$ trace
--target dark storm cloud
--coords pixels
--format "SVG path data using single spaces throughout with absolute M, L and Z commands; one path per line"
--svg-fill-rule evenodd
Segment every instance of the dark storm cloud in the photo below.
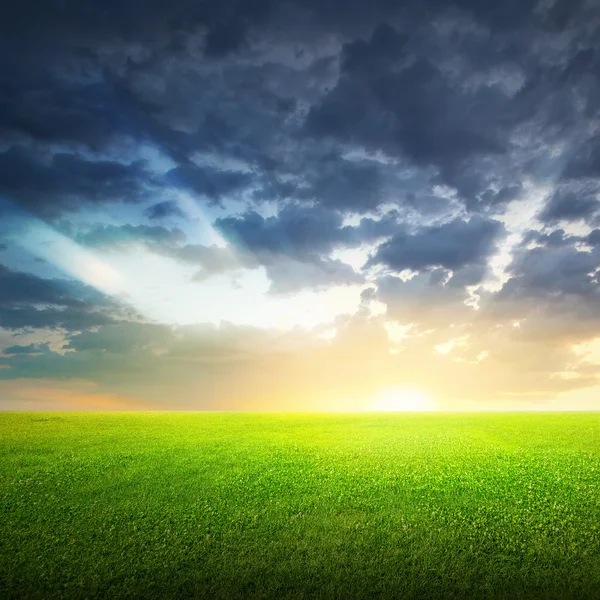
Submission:
M 29 139 L 41 144 L 51 143 L 84 145 L 100 151 L 108 144 L 125 135 L 139 133 L 125 99 L 120 97 L 118 91 L 109 81 L 103 80 L 102 70 L 95 66 L 96 59 L 86 53 L 77 57 L 76 62 L 82 72 L 81 81 L 65 79 L 51 72 L 62 67 L 61 60 L 69 61 L 69 55 L 54 57 L 52 50 L 44 56 L 35 56 L 29 52 L 9 65 L 0 63 L 0 131 L 5 139 L 20 141 Z M 7 51 L 13 56 L 20 50 L 10 47 Z
M 317 103 L 329 80 L 334 83 L 336 56 L 322 57 L 301 67 L 278 64 L 273 57 L 251 66 L 228 63 L 219 82 L 207 68 L 210 61 L 245 48 L 247 34 L 251 31 L 267 40 L 278 38 L 270 23 L 294 30 L 295 22 L 281 23 L 282 10 L 268 2 L 191 3 L 181 0 L 165 5 L 129 2 L 102 8 L 86 3 L 51 8 L 46 4 L 40 5 L 29 20 L 22 18 L 22 8 L 11 9 L 4 24 L 36 41 L 28 53 L 21 53 L 22 66 L 6 66 L 1 122 L 8 133 L 48 144 L 80 144 L 99 151 L 128 137 L 156 145 L 177 163 L 162 184 L 184 187 L 218 202 L 223 194 L 254 188 L 256 199 L 292 198 L 321 201 L 341 209 L 365 211 L 388 199 L 394 177 L 390 169 L 371 161 L 342 159 L 339 147 L 317 152 L 301 138 L 304 106 Z M 343 80 L 334 88 L 325 120 L 338 120 L 353 144 L 388 150 L 401 149 L 421 164 L 441 164 L 451 171 L 458 162 L 477 152 L 500 151 L 492 126 L 485 128 L 480 107 L 487 106 L 490 115 L 499 114 L 494 105 L 494 92 L 462 95 L 447 83 L 438 67 L 424 59 L 397 72 L 397 60 L 404 55 L 407 36 L 380 24 L 368 41 L 347 42 L 342 57 Z M 368 8 L 359 2 L 341 12 L 318 4 L 295 7 L 309 22 L 316 38 L 331 29 L 357 34 L 361 24 L 364 32 L 400 12 L 387 2 Z M 247 162 L 255 173 L 210 169 L 193 164 L 189 157 L 197 150 L 217 151 Z M 312 106 L 308 123 L 320 146 L 326 129 L 318 127 L 318 106 Z M 496 9 L 461 3 L 463 9 L 491 22 Z M 446 112 L 458 114 L 444 123 L 443 109 L 430 100 L 430 96 L 445 97 Z M 367 131 L 356 131 L 360 124 L 351 109 L 354 102 Z M 386 130 L 387 113 L 395 120 L 391 139 Z M 406 19 L 418 18 L 420 11 L 411 3 Z M 356 88 L 356 94 L 345 94 L 345 85 Z M 461 123 L 466 113 L 473 115 L 470 124 Z M 406 86 L 411 90 L 412 98 L 398 91 Z M 346 102 L 332 101 L 342 92 Z M 429 10 L 446 12 L 432 4 Z
M 52 42 L 63 44 L 81 44 L 87 41 L 94 43 L 142 42 L 148 44 L 164 42 L 162 38 L 168 34 L 170 42 L 174 44 L 180 35 L 198 29 L 209 32 L 205 50 L 212 56 L 220 56 L 237 49 L 242 45 L 248 29 L 265 19 L 270 5 L 269 0 L 232 0 L 216 3 L 204 1 L 175 0 L 166 4 L 155 0 L 146 1 L 134 0 L 117 1 L 111 0 L 99 4 L 90 0 L 60 2 L 56 0 L 42 1 L 32 0 L 13 5 L 5 13 L 0 30 L 9 40 L 23 36 L 28 43 L 42 44 Z
M 414 49 L 407 45 L 408 37 L 383 24 L 376 28 L 369 42 L 359 41 L 346 44 L 342 53 L 341 77 L 336 87 L 319 104 L 312 107 L 306 123 L 308 133 L 318 136 L 329 136 L 344 142 L 358 141 L 371 150 L 380 150 L 406 158 L 421 167 L 436 166 L 446 181 L 456 187 L 462 167 L 469 159 L 489 155 L 493 156 L 506 153 L 507 143 L 503 119 L 508 98 L 498 85 L 483 86 L 469 90 L 459 86 L 451 77 L 428 59 L 415 55 Z
M 123 318 L 134 317 L 134 312 L 118 302 L 91 287 L 76 281 L 60 279 L 43 279 L 30 274 L 11 270 L 0 264 L 0 327 L 13 330 L 25 328 L 63 328 L 73 330 L 79 330 L 113 322 Z
M 228 171 L 222 171 L 210 168 L 203 168 L 192 165 L 184 165 L 176 168 L 166 173 L 165 177 L 166 183 L 178 188 L 189 189 L 202 196 L 206 196 L 217 201 L 225 194 L 230 194 L 244 188 L 248 187 L 253 178 L 251 174 L 242 172 Z
M 327 206 L 343 210 L 361 212 L 375 208 L 382 203 L 384 190 L 384 171 L 376 161 L 368 160 L 347 160 L 336 154 L 321 157 L 313 167 L 306 172 L 300 186 L 295 189 L 290 195 L 301 200 L 315 200 Z
M 600 264 L 600 253 L 598 247 L 594 247 L 591 252 L 576 247 L 579 238 L 573 237 L 570 243 L 554 244 L 529 249 L 525 248 L 518 250 L 508 268 L 509 279 L 498 293 L 491 298 L 486 313 L 494 320 L 507 318 L 519 321 L 521 326 L 513 333 L 523 340 L 553 340 L 554 344 L 575 343 L 584 340 L 590 340 L 600 335 L 600 281 L 597 274 Z
M 230 217 L 218 219 L 214 225 L 236 246 L 256 253 L 265 252 L 288 255 L 298 257 L 331 253 L 335 246 L 348 245 L 356 245 L 390 235 L 397 225 L 394 214 L 379 220 L 363 218 L 358 226 L 343 226 L 343 216 L 339 212 L 320 206 L 303 206 L 295 204 L 290 204 L 283 207 L 277 216 L 263 217 L 258 213 L 251 211 L 240 217 Z
M 249 212 L 241 216 L 217 219 L 216 226 L 232 244 L 242 258 L 252 256 L 257 263 L 265 266 L 268 275 L 272 282 L 271 293 L 289 293 L 309 287 L 320 288 L 330 285 L 360 283 L 364 280 L 351 266 L 328 256 L 335 248 L 354 247 L 390 236 L 398 227 L 397 215 L 394 211 L 378 219 L 362 218 L 356 226 L 343 225 L 343 215 L 337 211 L 317 205 L 313 206 L 290 204 L 282 208 L 276 216 L 266 218 L 255 212 Z
M 546 13 L 544 21 L 549 28 L 560 31 L 564 31 L 578 14 L 585 1 L 583 0 L 557 0 Z
M 407 269 L 416 270 L 429 269 L 433 267 L 442 267 L 452 270 L 458 270 L 466 266 L 483 265 L 495 249 L 497 240 L 504 230 L 500 222 L 474 217 L 467 221 L 456 219 L 443 225 L 421 229 L 412 234 L 404 231 L 398 232 L 388 241 L 379 246 L 375 254 L 369 261 L 369 265 L 382 264 L 398 272 Z
M 600 185 L 597 183 L 592 185 L 582 186 L 573 185 L 559 186 L 551 195 L 547 203 L 538 217 L 545 223 L 556 223 L 562 220 L 567 221 L 576 221 L 582 219 L 587 220 L 600 211 L 600 203 L 599 199 L 600 189 Z
M 549 302 L 564 302 L 577 297 L 598 302 L 600 291 L 592 276 L 600 265 L 600 253 L 596 249 L 591 252 L 576 249 L 573 245 L 559 245 L 519 250 L 508 269 L 511 276 L 497 296 L 499 302 L 509 298 L 513 299 L 517 297 L 525 299 L 547 300 Z M 596 312 L 600 318 L 600 311 Z
M 52 304 L 68 306 L 77 305 L 81 303 L 55 284 L 63 282 L 54 282 L 51 280 L 45 280 L 26 273 L 13 271 L 0 264 L 0 281 L 3 283 L 0 286 L 0 303 L 7 305 L 17 304 L 27 302 L 42 304 Z
M 563 176 L 564 179 L 572 179 L 595 178 L 600 177 L 600 136 L 594 136 L 583 143 L 576 151 L 567 164 Z M 586 61 L 587 64 L 582 65 L 582 69 L 593 71 L 600 68 L 600 59 L 596 59 L 593 63 Z
M 450 3 L 337 2 L 280 4 L 259 0 L 248 1 L 144 3 L 128 0 L 122 3 L 31 3 L 11 8 L 3 22 L 9 47 L 27 41 L 28 52 L 5 52 L 16 59 L 0 68 L 0 123 L 7 139 L 44 145 L 64 144 L 88 147 L 95 152 L 116 148 L 127 139 L 155 146 L 176 164 L 158 186 L 184 188 L 216 203 L 234 193 L 258 201 L 288 199 L 322 203 L 345 211 L 366 212 L 385 202 L 404 203 L 407 193 L 423 193 L 440 181 L 456 188 L 471 210 L 498 209 L 516 197 L 521 187 L 513 180 L 532 168 L 522 154 L 523 142 L 512 143 L 517 126 L 543 112 L 572 123 L 577 111 L 571 97 L 595 67 L 586 39 L 547 62 L 542 52 L 530 52 L 519 68 L 515 61 L 546 29 L 575 27 L 584 8 L 556 5 L 547 16 L 532 12 L 533 2 L 490 3 L 460 0 Z M 245 171 L 197 164 L 191 159 L 196 152 L 211 152 L 246 163 Z M 424 171 L 416 189 L 398 178 L 409 166 Z M 120 172 L 105 174 L 110 195 L 125 183 Z M 148 183 L 128 181 L 127 198 L 139 198 Z M 383 153 L 403 165 L 363 158 L 366 151 Z M 81 189 L 79 203 L 98 201 L 90 191 Z M 354 148 L 362 157 L 349 160 L 343 152 Z M 451 31 L 457 18 L 463 29 Z M 344 47 L 330 43 L 334 34 Z
M 531 230 L 524 235 L 520 245 L 522 247 L 526 247 L 531 243 L 549 247 L 572 246 L 574 243 L 583 241 L 586 239 L 579 236 L 573 236 L 569 235 L 562 229 L 558 229 L 549 233 L 543 233 L 536 230 Z
M 174 201 L 164 201 L 152 205 L 145 210 L 144 213 L 150 220 L 157 220 L 166 219 L 170 217 L 184 217 L 184 213 Z
M 600 246 L 600 229 L 594 229 L 587 237 L 587 241 L 590 245 L 595 246 Z
M 139 202 L 150 192 L 153 177 L 148 171 L 146 165 L 142 161 L 129 164 L 104 160 L 92 161 L 70 154 L 55 154 L 50 160 L 46 160 L 21 146 L 14 146 L 0 155 L 0 191 L 10 200 L 35 213 L 52 216 L 56 216 L 66 209 L 76 209 L 88 203 L 96 203 L 110 201 Z

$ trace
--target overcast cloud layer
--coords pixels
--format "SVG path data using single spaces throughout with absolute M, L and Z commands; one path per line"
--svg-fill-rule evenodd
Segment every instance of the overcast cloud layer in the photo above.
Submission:
M 5 408 L 30 408 L 41 388 L 54 390 L 41 407 L 90 406 L 89 397 L 111 398 L 110 407 L 362 409 L 384 388 L 410 386 L 430 393 L 441 406 L 529 403 L 541 407 L 578 390 L 593 391 L 600 383 L 600 13 L 596 0 L 313 1 L 223 0 L 217 3 L 187 0 L 156 1 L 26 0 L 8 7 L 0 23 L 0 351 L 0 392 Z

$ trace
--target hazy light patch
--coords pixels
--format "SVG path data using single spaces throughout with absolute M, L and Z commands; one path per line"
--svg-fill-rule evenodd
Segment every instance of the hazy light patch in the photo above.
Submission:
M 482 286 L 485 290 L 495 292 L 499 291 L 502 287 L 510 278 L 506 271 L 512 261 L 514 249 L 522 239 L 522 234 L 510 234 L 498 247 L 497 251 L 489 260 L 488 265 L 492 274 L 493 278 L 483 282 Z
M 136 307 L 152 318 L 165 323 L 183 325 L 208 322 L 216 324 L 225 321 L 241 325 L 286 329 L 295 327 L 310 328 L 333 321 L 339 314 L 353 314 L 359 309 L 362 286 L 334 286 L 322 291 L 306 290 L 290 295 L 275 295 L 268 293 L 271 283 L 263 266 L 256 269 L 241 269 L 233 273 L 217 274 L 201 282 L 191 280 L 197 268 L 179 264 L 167 257 L 161 257 L 143 248 L 125 253 L 113 253 L 110 257 L 111 263 L 129 283 L 126 292 L 128 300 Z
M 140 143 L 136 141 L 136 149 L 139 157 L 146 161 L 151 170 L 163 175 L 172 169 L 176 167 L 178 163 L 165 153 L 154 145 L 149 144 L 137 145 Z
M 596 338 L 591 341 L 573 345 L 572 350 L 576 355 L 582 358 L 586 362 L 594 364 L 600 364 L 600 338 Z
M 575 236 L 587 236 L 594 228 L 594 227 L 587 225 L 583 219 L 573 222 L 563 221 L 560 222 L 560 229 L 563 229 L 566 235 Z
M 204 167 L 208 167 L 222 171 L 229 171 L 246 173 L 248 174 L 253 172 L 252 168 L 247 162 L 233 156 L 216 152 L 205 152 L 197 151 L 192 154 L 190 158 L 197 166 Z
M 350 213 L 343 216 L 341 227 L 356 227 L 360 225 L 361 220 L 365 215 L 357 213 Z
M 368 306 L 371 316 L 376 317 L 382 316 L 387 314 L 387 305 L 384 303 L 377 300 L 372 300 L 368 302 Z
M 387 332 L 388 336 L 388 340 L 392 343 L 396 344 L 400 344 L 410 337 L 410 331 L 415 326 L 412 324 L 401 324 L 397 322 L 393 321 L 387 321 L 384 326 Z
M 346 249 L 335 249 L 329 256 L 334 260 L 339 260 L 350 266 L 357 271 L 360 271 L 368 259 L 370 253 L 377 245 L 369 246 L 364 245 L 360 248 Z
M 600 411 L 600 384 L 596 386 L 562 393 L 551 399 L 546 406 L 546 410 L 567 411 Z
M 361 162 L 365 160 L 370 160 L 385 165 L 396 165 L 400 163 L 397 159 L 387 155 L 383 151 L 379 150 L 372 152 L 362 148 L 351 147 L 341 154 L 342 158 L 349 161 L 356 161 Z
M 403 269 L 398 275 L 399 278 L 404 282 L 410 281 L 410 280 L 419 275 L 419 271 L 414 271 L 410 269 Z
M 565 380 L 571 380 L 580 378 L 582 376 L 578 373 L 573 371 L 562 371 L 560 372 L 552 373 L 550 378 L 555 378 Z
M 360 294 L 362 290 L 362 286 L 335 286 L 322 291 L 316 291 L 306 290 L 291 297 L 281 298 L 275 298 L 271 297 L 267 299 L 267 313 L 273 310 L 276 315 L 276 326 L 283 328 L 291 328 L 295 326 L 310 328 L 333 321 L 338 316 L 343 314 L 348 315 L 355 314 L 360 306 Z
M 227 242 L 218 230 L 215 229 L 210 219 L 191 196 L 188 192 L 179 192 L 176 197 L 176 201 L 179 207 L 194 220 L 197 229 L 196 233 L 204 245 L 216 245 L 220 247 L 227 247 Z
M 38 219 L 32 219 L 29 225 L 18 239 L 18 244 L 34 256 L 41 258 L 51 263 L 70 275 L 109 294 L 116 294 L 122 291 L 126 283 L 119 271 L 90 251 L 50 227 Z
M 383 391 L 370 402 L 369 410 L 385 412 L 427 412 L 436 410 L 436 405 L 430 395 L 423 391 L 415 388 L 407 387 L 399 387 L 397 388 L 390 388 Z
M 453 188 L 446 185 L 435 185 L 432 190 L 433 194 L 441 198 L 452 200 L 456 199 L 457 193 L 457 189 Z
M 504 224 L 508 231 L 519 233 L 538 227 L 540 223 L 536 217 L 543 207 L 554 188 L 554 185 L 543 185 L 533 184 L 528 182 L 524 184 L 525 191 L 518 200 L 509 203 L 505 213 L 496 217 L 500 221 Z
M 113 253 L 110 259 L 130 283 L 126 291 L 126 297 L 133 305 L 151 318 L 164 323 L 183 325 L 204 322 L 218 323 L 222 320 L 247 324 L 254 324 L 267 316 L 261 308 L 261 301 L 269 286 L 269 282 L 264 272 L 244 271 L 234 276 L 227 274 L 216 275 L 200 283 L 193 282 L 192 277 L 197 268 L 176 263 L 170 258 L 157 255 L 141 247 L 126 253 Z
M 341 158 L 345 160 L 354 162 L 359 161 L 369 160 L 371 157 L 366 149 L 360 148 L 349 147 L 349 148 L 341 152 Z
M 445 412 L 543 412 L 551 410 L 548 398 L 540 398 L 537 394 L 534 398 L 521 398 L 518 400 L 510 400 L 510 399 L 494 401 L 480 400 L 449 400 L 445 401 L 438 406 L 438 410 Z
M 463 337 L 452 339 L 444 343 L 434 346 L 434 350 L 438 353 L 444 355 L 448 354 L 458 347 L 463 347 L 467 344 L 468 336 L 463 336 Z
M 147 317 L 165 323 L 182 325 L 195 323 L 228 321 L 236 324 L 287 329 L 295 327 L 310 328 L 331 322 L 340 314 L 354 314 L 361 305 L 360 294 L 364 286 L 334 286 L 324 290 L 305 290 L 289 296 L 276 296 L 268 293 L 271 283 L 264 268 L 252 269 L 240 269 L 232 273 L 216 275 L 202 282 L 191 281 L 197 267 L 178 264 L 170 258 L 158 255 L 141 246 L 130 247 L 126 252 L 114 251 L 100 258 L 96 252 L 83 247 L 38 219 L 29 217 L 14 221 L 19 233 L 14 242 L 34 256 L 47 261 L 65 273 L 106 293 L 122 298 Z M 189 195 L 181 193 L 179 200 L 204 223 L 214 243 L 225 245 L 224 239 L 215 230 Z
M 330 342 L 331 341 L 336 337 L 338 332 L 336 328 L 330 328 L 318 333 L 316 337 L 320 339 L 323 339 Z
M 479 310 L 481 297 L 479 291 L 479 285 L 472 286 L 466 286 L 465 289 L 468 294 L 468 298 L 464 302 L 465 305 L 475 310 Z
M 95 383 L 90 381 L 74 379 L 67 381 L 58 381 L 47 379 L 32 380 L 22 379 L 16 379 L 7 381 L 0 381 L 0 410 L 21 411 L 51 411 L 55 410 L 66 411 L 99 411 L 106 411 L 167 410 L 170 406 L 159 403 L 150 403 L 118 394 L 104 391 Z
M 261 201 L 260 205 L 252 207 L 253 212 L 255 212 L 261 216 L 265 219 L 272 217 L 277 217 L 280 211 L 281 207 L 276 201 L 271 200 L 269 201 Z M 248 210 L 248 206 L 245 202 L 242 206 L 244 208 L 240 212 L 245 212 Z

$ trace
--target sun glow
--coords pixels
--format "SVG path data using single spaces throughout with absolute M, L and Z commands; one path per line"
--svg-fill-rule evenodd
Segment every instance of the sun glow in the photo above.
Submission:
M 396 388 L 386 389 L 373 399 L 370 408 L 375 411 L 390 412 L 423 412 L 436 410 L 435 403 L 429 395 L 421 390 L 413 388 L 400 387 Z

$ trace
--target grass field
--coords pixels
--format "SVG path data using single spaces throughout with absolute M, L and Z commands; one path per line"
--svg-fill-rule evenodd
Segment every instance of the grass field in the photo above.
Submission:
M 600 598 L 600 414 L 464 414 L 394 415 L 179 413 L 148 413 L 142 414 L 4 413 L 0 415 L 0 598 L 9 598 L 461 598 L 541 598 L 572 599 Z

